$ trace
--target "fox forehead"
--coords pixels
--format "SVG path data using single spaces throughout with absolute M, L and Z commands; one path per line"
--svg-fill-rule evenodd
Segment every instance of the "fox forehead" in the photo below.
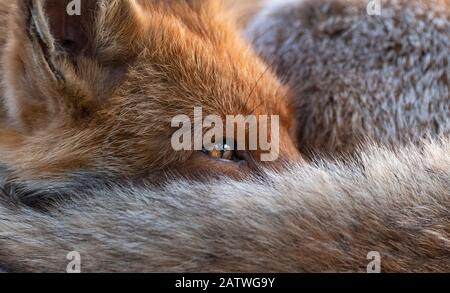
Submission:
M 232 24 L 222 23 L 217 24 L 211 21 L 211 16 L 197 16 L 193 19 L 187 19 L 175 13 L 159 13 L 147 8 L 144 13 L 149 15 L 143 19 L 151 19 L 152 25 L 147 21 L 143 24 L 146 28 L 141 30 L 141 36 L 133 41 L 133 50 L 129 59 L 134 59 L 122 86 L 118 90 L 118 96 L 127 98 L 128 102 L 152 102 L 152 107 L 162 107 L 166 111 L 172 110 L 171 115 L 191 112 L 193 106 L 201 106 L 208 112 L 216 114 L 253 114 L 257 112 L 264 114 L 281 113 L 287 109 L 282 109 L 286 102 L 286 92 L 268 67 L 256 57 L 249 46 L 235 33 Z

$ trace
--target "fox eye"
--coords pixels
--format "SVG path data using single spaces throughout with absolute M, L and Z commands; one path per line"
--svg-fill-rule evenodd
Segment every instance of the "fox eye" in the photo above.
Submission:
M 204 146 L 202 152 L 208 156 L 214 159 L 229 161 L 237 162 L 242 160 L 239 156 L 237 152 L 229 145 L 225 142 L 221 143 L 216 143 L 208 146 Z

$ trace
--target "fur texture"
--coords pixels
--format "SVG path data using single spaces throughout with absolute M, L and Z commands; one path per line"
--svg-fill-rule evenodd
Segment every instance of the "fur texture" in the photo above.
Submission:
M 8 116 L 0 122 L 0 162 L 10 169 L 13 176 L 27 184 L 53 184 L 79 186 L 77 180 L 82 173 L 86 179 L 92 174 L 113 180 L 140 180 L 155 176 L 161 182 L 170 171 L 192 176 L 195 172 L 205 176 L 228 174 L 232 176 L 253 172 L 249 164 L 224 164 L 192 151 L 175 151 L 171 145 L 171 137 L 175 130 L 170 123 L 176 115 L 187 115 L 192 119 L 194 107 L 202 107 L 205 115 L 280 115 L 280 160 L 296 160 L 300 156 L 291 135 L 293 119 L 287 101 L 287 90 L 240 36 L 231 18 L 221 12 L 217 1 L 191 0 L 182 1 L 104 0 L 83 0 L 81 16 L 66 16 L 66 0 L 0 0 L 0 19 L 8 19 L 7 25 L 0 27 L 0 38 L 8 37 L 6 43 L 0 41 L 2 71 L 0 75 L 4 88 L 0 94 L 4 100 L 0 107 L 6 110 Z M 262 150 L 247 152 L 258 162 Z
M 442 10 L 427 6 L 430 17 L 423 16 L 424 9 L 409 2 L 392 1 L 383 9 L 389 13 L 374 21 L 362 16 L 362 4 L 352 15 L 340 0 L 291 6 L 287 9 L 274 8 L 256 19 L 268 35 L 255 37 L 255 45 L 277 64 L 281 75 L 294 84 L 306 84 L 295 88 L 301 126 L 304 131 L 302 146 L 316 147 L 315 151 L 352 151 L 352 156 L 342 160 L 314 160 L 307 164 L 295 164 L 283 170 L 268 170 L 241 181 L 226 179 L 199 182 L 178 179 L 160 186 L 119 185 L 110 181 L 81 189 L 61 188 L 56 180 L 46 180 L 47 186 L 19 184 L 11 174 L 11 167 L 0 171 L 0 268 L 13 272 L 64 272 L 68 263 L 66 256 L 71 250 L 81 253 L 82 271 L 141 272 L 198 272 L 286 272 L 365 271 L 370 250 L 381 253 L 381 267 L 383 272 L 450 272 L 450 143 L 448 136 L 448 108 L 448 69 L 447 48 L 438 44 L 447 41 L 448 34 L 439 30 L 440 25 L 448 28 L 448 1 L 440 1 Z M 434 30 L 428 46 L 420 51 L 407 51 L 412 18 L 424 22 L 423 31 Z M 383 143 L 402 144 L 409 139 L 417 143 L 427 133 L 436 138 L 422 145 L 391 148 L 369 145 L 362 151 L 354 151 L 363 131 L 367 131 L 372 139 Z M 358 25 L 360 20 L 377 29 L 389 32 L 372 42 L 368 31 L 348 28 Z M 32 207 L 24 199 L 36 193 L 53 195 Z M 279 83 L 272 77 L 257 82 L 259 94 Z M 291 43 L 290 28 L 299 23 L 298 31 L 312 38 L 299 38 Z M 280 47 L 294 50 L 291 64 L 284 63 L 288 55 L 276 50 Z M 360 83 L 372 75 L 379 82 L 373 89 Z M 125 144 L 123 157 L 135 150 L 133 144 Z M 3 142 L 14 146 L 17 138 L 2 136 Z M 381 53 L 375 49 L 384 43 L 394 45 Z M 237 49 L 233 58 L 248 62 Z M 122 116 L 124 125 L 130 126 L 131 116 Z M 412 58 L 412 68 L 406 66 L 402 58 Z M 208 42 L 205 47 L 203 52 L 215 52 Z M 365 100 L 358 99 L 370 90 L 372 94 Z M 435 54 L 436 58 L 425 62 L 427 54 Z M 305 70 L 295 61 L 296 57 L 304 62 Z M 79 145 L 75 144 L 64 151 L 78 150 Z M 75 178 L 77 182 L 93 178 L 84 176 Z M 411 97 L 410 105 L 398 97 Z M 273 29 L 279 33 L 275 43 L 272 35 Z M 325 61 L 336 53 L 335 63 Z M 393 23 L 401 27 L 394 35 Z M 138 112 L 143 109 L 136 105 L 130 109 Z M 410 83 L 404 81 L 407 72 L 411 77 Z M 137 132 L 143 123 L 132 125 Z M 179 31 L 179 26 L 162 27 Z M 410 96 L 413 87 L 420 94 Z M 252 73 L 265 77 L 259 69 Z M 80 148 L 82 154 L 93 149 Z M 330 87 L 323 91 L 322 82 Z M 359 58 L 350 57 L 351 51 Z M 180 40 L 172 39 L 174 46 Z M 404 128 L 391 125 L 409 125 Z M 176 21 L 179 14 L 169 20 Z
M 335 154 L 339 152 L 351 152 L 366 138 L 385 144 L 398 146 L 411 141 L 416 142 L 427 136 L 450 136 L 450 0 L 392 0 L 382 1 L 381 15 L 369 16 L 366 9 L 368 1 L 358 0 L 306 1 L 285 1 L 281 4 L 268 6 L 253 21 L 246 33 L 258 52 L 277 68 L 278 73 L 294 90 L 297 107 L 298 137 L 301 149 Z
M 115 187 L 74 192 L 80 198 L 58 203 L 44 212 L 8 200 L 8 189 L 0 199 L 0 263 L 11 271 L 64 272 L 68 263 L 65 256 L 71 251 L 78 251 L 81 255 L 82 272 L 284 272 L 366 271 L 367 255 L 371 250 L 381 253 L 381 267 L 383 272 L 409 272 L 450 271 L 450 140 L 445 140 L 439 143 L 427 143 L 423 148 L 409 147 L 394 151 L 371 146 L 359 154 L 357 159 L 343 163 L 319 161 L 313 164 L 291 167 L 282 172 L 267 171 L 264 178 L 256 178 L 242 182 L 227 180 L 198 183 L 183 181 L 174 182 L 160 189 L 151 188 Z

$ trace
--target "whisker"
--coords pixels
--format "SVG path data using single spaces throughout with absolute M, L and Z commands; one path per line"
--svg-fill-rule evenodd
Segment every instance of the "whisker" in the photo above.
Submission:
M 279 57 L 278 58 L 273 60 L 268 64 L 266 68 L 261 74 L 256 81 L 254 86 L 253 86 L 251 91 L 247 98 L 245 103 L 246 107 L 247 107 L 251 97 L 257 87 L 264 76 L 266 74 L 272 69 L 278 61 L 279 58 L 281 58 L 287 54 L 291 49 L 290 47 L 286 47 L 281 53 Z M 279 91 L 281 87 L 285 86 L 285 82 L 281 80 L 285 78 L 287 79 L 290 74 L 291 71 L 289 71 L 285 74 L 283 75 L 286 77 L 278 77 L 280 80 L 280 84 L 277 90 L 275 91 L 277 92 Z M 267 102 L 270 99 L 272 99 L 272 97 L 265 97 L 267 98 L 263 98 L 262 102 L 257 106 L 253 108 L 252 112 L 253 112 L 263 104 Z M 285 42 L 290 43 L 295 38 L 299 36 L 297 34 L 290 37 Z

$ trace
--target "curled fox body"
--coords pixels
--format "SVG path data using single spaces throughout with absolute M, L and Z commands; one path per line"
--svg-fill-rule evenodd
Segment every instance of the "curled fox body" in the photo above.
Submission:
M 13 272 L 60 272 L 66 269 L 66 255 L 73 250 L 82 256 L 82 271 L 246 272 L 259 271 L 282 272 L 366 271 L 368 252 L 380 252 L 382 271 L 449 271 L 450 231 L 450 173 L 448 71 L 447 47 L 449 21 L 447 1 L 437 1 L 439 10 L 427 9 L 429 14 L 441 20 L 436 26 L 428 25 L 433 32 L 426 48 L 411 53 L 410 58 L 436 50 L 443 59 L 427 65 L 432 74 L 421 80 L 426 61 L 410 64 L 422 70 L 408 71 L 403 62 L 397 63 L 375 57 L 366 69 L 358 58 L 354 65 L 362 72 L 383 78 L 385 69 L 411 73 L 413 85 L 393 81 L 400 97 L 407 96 L 414 100 L 401 107 L 385 107 L 393 102 L 382 86 L 368 105 L 348 94 L 354 87 L 370 98 L 357 74 L 347 75 L 345 53 L 332 65 L 326 61 L 330 54 L 316 54 L 295 45 L 323 46 L 313 41 L 333 43 L 336 34 L 329 32 L 326 19 L 337 20 L 349 41 L 337 44 L 343 53 L 358 47 L 363 30 L 345 30 L 367 20 L 370 27 L 391 28 L 390 21 L 408 21 L 411 14 L 424 22 L 434 22 L 408 1 L 387 1 L 384 7 L 387 16 L 375 22 L 365 19 L 359 2 L 357 11 L 346 8 L 342 1 L 299 2 L 288 9 L 271 8 L 255 18 L 246 34 L 263 57 L 276 66 L 278 75 L 296 86 L 289 91 L 241 38 L 237 29 L 216 6 L 217 1 L 83 1 L 82 18 L 72 19 L 65 14 L 65 1 L 0 1 L 0 39 L 2 90 L 0 137 L 0 269 Z M 174 152 L 170 144 L 170 119 L 179 114 L 188 114 L 199 105 L 209 114 L 276 114 L 281 116 L 280 143 L 280 164 L 263 164 L 252 159 L 261 151 L 245 151 L 239 163 L 215 159 L 198 152 Z M 351 150 L 353 157 L 344 161 L 302 162 L 295 143 L 298 137 L 301 148 L 311 147 L 319 152 Z M 391 149 L 375 146 L 365 151 L 354 150 L 362 132 L 369 132 L 370 138 L 381 143 L 417 141 L 430 134 L 434 142 Z M 379 119 L 368 122 L 361 118 L 365 108 L 411 125 L 409 137 L 403 139 L 402 127 L 389 128 Z M 306 38 L 294 39 L 281 33 L 300 22 L 307 35 L 319 35 L 311 41 Z M 292 62 L 292 68 L 284 68 L 286 55 L 278 50 L 284 44 L 292 49 L 304 65 Z M 412 88 L 423 94 L 425 101 L 404 92 Z M 411 25 L 404 25 L 403 35 L 410 36 Z M 394 45 L 391 54 L 407 54 Z M 422 115 L 411 115 L 397 109 L 409 109 Z M 267 37 L 255 28 L 262 28 L 267 24 Z M 194 173 L 200 174 L 200 180 L 186 177 Z M 294 106 L 297 110 L 294 122 L 290 111 Z M 339 74 L 348 78 L 337 82 Z
M 307 0 L 293 1 L 268 5 L 252 20 L 245 32 L 258 53 L 276 66 L 278 75 L 288 83 L 294 93 L 298 127 L 296 129 L 300 148 L 304 151 L 310 149 L 315 153 L 319 152 L 332 154 L 353 152 L 363 140 L 369 138 L 380 143 L 399 146 L 412 141 L 416 143 L 428 136 L 450 136 L 450 0 L 391 0 L 373 1 L 351 0 L 316 1 Z M 368 4 L 380 5 L 380 15 L 367 15 Z

